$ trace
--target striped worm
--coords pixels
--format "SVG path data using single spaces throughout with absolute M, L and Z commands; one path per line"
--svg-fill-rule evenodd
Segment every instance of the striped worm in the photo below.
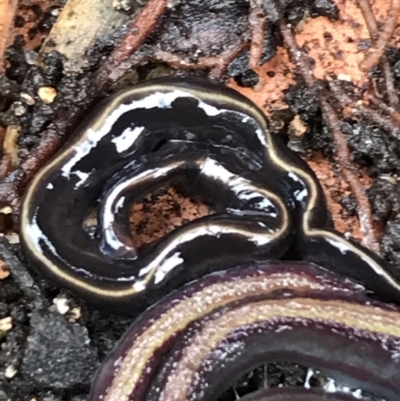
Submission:
M 286 401 L 290 400 L 343 401 L 362 399 L 365 392 L 387 401 L 398 401 L 400 393 L 400 310 L 385 304 L 371 303 L 360 286 L 316 266 L 302 262 L 272 262 L 210 274 L 175 291 L 142 314 L 131 326 L 98 372 L 88 401 L 192 401 L 215 400 L 242 375 L 266 362 L 287 361 L 315 368 L 329 376 L 336 384 L 337 391 L 318 389 L 268 389 L 248 397 L 250 401 L 263 400 Z
M 59 285 L 69 289 L 98 307 L 122 314 L 134 314 L 138 305 L 143 308 L 184 283 L 213 271 L 226 269 L 237 265 L 279 258 L 308 260 L 360 282 L 384 301 L 400 302 L 400 282 L 397 276 L 376 254 L 345 238 L 331 228 L 331 221 L 320 185 L 310 168 L 275 136 L 270 134 L 265 117 L 256 106 L 233 90 L 207 82 L 189 79 L 168 78 L 148 82 L 125 90 L 104 101 L 86 119 L 59 153 L 33 179 L 24 197 L 20 222 L 21 243 L 28 259 L 39 271 Z M 195 196 L 214 207 L 215 213 L 183 225 L 139 252 L 132 244 L 127 216 L 132 202 L 166 184 L 176 185 L 188 195 Z M 93 208 L 97 208 L 97 230 L 95 236 L 88 233 L 83 223 Z

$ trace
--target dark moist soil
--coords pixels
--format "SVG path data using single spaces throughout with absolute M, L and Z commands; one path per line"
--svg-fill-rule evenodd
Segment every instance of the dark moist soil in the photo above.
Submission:
M 91 379 L 95 371 L 133 320 L 104 314 L 89 307 L 69 293 L 54 287 L 45 279 L 36 275 L 27 264 L 15 237 L 10 230 L 0 243 L 0 251 L 12 274 L 0 281 L 0 319 L 12 317 L 12 329 L 0 334 L 0 401 L 86 401 Z M 108 55 L 121 32 L 103 38 L 88 52 L 84 70 L 66 72 L 64 67 L 67 60 L 55 51 L 45 56 L 43 69 L 34 65 L 41 41 L 48 33 L 56 18 L 51 11 L 65 2 L 59 2 L 45 11 L 31 2 L 24 2 L 14 25 L 23 32 L 29 15 L 29 31 L 17 36 L 6 54 L 9 65 L 6 76 L 0 78 L 0 125 L 4 127 L 14 124 L 23 127 L 18 142 L 18 155 L 22 161 L 28 157 L 31 150 L 42 138 L 43 130 L 58 116 L 67 110 L 72 113 L 81 110 L 86 113 L 86 91 L 90 73 L 98 67 L 100 60 Z M 243 0 L 187 0 L 175 2 L 176 6 L 165 14 L 154 31 L 136 55 L 145 56 L 146 62 L 137 69 L 133 82 L 173 72 L 166 64 L 153 60 L 156 50 L 179 54 L 196 62 L 197 57 L 217 55 L 241 38 L 248 36 L 248 2 Z M 400 185 L 393 175 L 399 175 L 400 142 L 368 121 L 360 119 L 342 119 L 342 128 L 345 133 L 355 161 L 364 168 L 373 181 L 369 194 L 375 217 L 382 230 L 382 244 L 384 256 L 400 267 L 400 216 Z M 295 75 L 294 82 L 285 92 L 285 100 L 289 109 L 271 112 L 272 128 L 277 134 L 285 137 L 290 147 L 307 158 L 318 152 L 331 161 L 333 152 L 330 134 L 322 119 L 316 90 L 307 89 L 301 77 Z M 132 222 L 137 228 L 138 245 L 148 242 L 175 226 L 206 213 L 207 209 L 168 190 L 164 190 L 150 196 L 136 207 Z M 269 17 L 264 42 L 263 62 L 273 59 L 282 42 L 275 23 L 284 15 L 294 26 L 303 20 L 305 13 L 313 17 L 324 15 L 333 20 L 338 19 L 338 10 L 330 0 L 300 1 L 279 0 L 275 3 L 265 2 L 266 13 Z M 259 387 L 284 385 L 303 386 L 306 380 L 308 368 L 285 363 L 268 364 L 250 373 L 220 397 L 222 401 L 231 401 Z M 260 76 L 254 71 L 248 69 L 248 51 L 243 51 L 228 67 L 224 80 L 232 80 L 242 87 L 253 87 L 260 83 Z M 56 102 L 49 104 L 37 101 L 37 90 L 44 86 L 51 86 L 57 90 Z M 389 52 L 389 58 L 397 84 L 400 88 L 400 53 L 392 47 Z M 307 132 L 300 137 L 293 135 L 288 127 L 295 115 L 308 125 Z M 357 214 L 353 196 L 340 195 L 342 204 L 349 216 Z M 306 382 L 319 387 L 326 380 L 316 373 Z M 66 138 L 80 120 L 78 116 L 64 133 Z M 21 91 L 36 100 L 34 104 L 20 99 Z M 374 73 L 378 85 L 382 84 L 380 71 L 376 68 Z M 347 82 L 345 89 L 348 94 L 353 94 L 354 87 Z M 274 72 L 270 70 L 264 78 L 273 77 Z M 204 76 L 207 71 L 193 72 Z M 125 80 L 116 86 L 127 85 Z M 35 47 L 31 44 L 39 37 Z

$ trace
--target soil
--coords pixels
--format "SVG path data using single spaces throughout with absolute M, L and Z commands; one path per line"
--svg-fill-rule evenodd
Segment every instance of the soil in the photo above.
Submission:
M 68 292 L 56 288 L 29 268 L 20 249 L 18 235 L 11 215 L 15 208 L 12 204 L 10 209 L 3 208 L 0 223 L 4 232 L 0 245 L 0 252 L 5 262 L 0 265 L 0 401 L 82 401 L 86 399 L 93 373 L 133 320 L 103 314 L 89 307 Z M 307 88 L 293 63 L 278 33 L 276 22 L 282 13 L 281 9 L 270 9 L 264 41 L 262 65 L 252 70 L 248 68 L 248 52 L 244 51 L 230 64 L 224 77 L 226 84 L 245 95 L 260 107 L 270 119 L 271 129 L 275 134 L 283 136 L 289 147 L 304 157 L 316 174 L 324 189 L 336 229 L 363 242 L 355 198 L 339 170 L 329 130 L 322 117 L 318 102 L 318 94 Z M 65 1 L 21 1 L 14 25 L 12 38 L 7 51 L 7 70 L 5 76 L 0 75 L 0 135 L 4 138 L 6 126 L 16 125 L 22 128 L 14 145 L 16 163 L 26 160 L 34 147 L 43 139 L 42 134 L 57 113 L 79 109 L 85 102 L 85 94 L 81 89 L 87 82 L 87 74 L 96 69 L 102 57 L 109 55 L 114 38 L 104 38 L 89 52 L 86 70 L 76 75 L 62 75 L 61 70 L 64 60 L 58 53 L 49 53 L 45 60 L 46 72 L 36 66 L 37 51 L 55 21 Z M 371 43 L 367 27 L 355 0 L 286 1 L 279 2 L 295 30 L 297 43 L 311 60 L 315 77 L 320 80 L 333 75 L 344 90 L 361 104 L 370 105 L 362 95 L 373 83 L 375 91 L 385 99 L 381 70 L 377 66 L 369 74 L 360 70 L 359 65 Z M 391 133 L 347 108 L 341 116 L 341 125 L 356 164 L 359 181 L 367 192 L 372 206 L 376 234 L 380 241 L 382 255 L 400 267 L 400 232 L 399 139 Z M 159 74 L 172 73 L 167 61 L 160 62 L 151 51 L 177 53 L 185 57 L 192 54 L 193 46 L 200 47 L 203 57 L 215 57 L 238 36 L 246 34 L 248 5 L 246 1 L 208 1 L 207 11 L 202 0 L 183 1 L 165 15 L 155 31 L 139 51 L 147 61 L 138 68 L 134 79 L 143 79 Z M 171 188 L 165 188 L 133 206 L 131 219 L 133 236 L 136 247 L 148 243 L 176 227 L 209 212 L 205 205 L 183 197 Z M 309 380 L 308 368 L 283 363 L 268 365 L 246 375 L 241 382 L 222 396 L 222 400 L 230 401 L 254 388 L 266 385 L 304 385 L 305 381 L 317 386 L 323 384 L 325 379 L 315 372 Z M 387 55 L 398 93 L 400 86 L 400 23 L 387 47 Z M 389 11 L 389 0 L 374 0 L 372 8 L 377 21 L 384 21 Z M 57 97 L 55 102 L 38 101 L 37 90 L 44 87 L 56 88 Z M 217 9 L 220 14 L 217 30 L 215 21 L 204 17 Z M 176 36 L 173 21 L 179 21 L 179 32 L 186 32 L 186 40 Z M 65 132 L 66 138 L 74 127 L 70 127 Z M 229 13 L 223 14 L 223 7 L 229 8 Z M 28 95 L 21 100 L 21 92 Z

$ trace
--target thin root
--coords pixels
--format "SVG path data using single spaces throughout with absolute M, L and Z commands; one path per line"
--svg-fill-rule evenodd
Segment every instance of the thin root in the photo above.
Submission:
M 383 29 L 380 33 L 378 38 L 372 47 L 368 52 L 365 57 L 360 64 L 360 68 L 364 71 L 368 71 L 378 64 L 381 58 L 384 53 L 385 47 L 389 41 L 393 34 L 394 30 L 396 26 L 397 19 L 400 9 L 400 0 L 392 0 L 391 5 L 389 8 L 389 14 L 385 22 Z

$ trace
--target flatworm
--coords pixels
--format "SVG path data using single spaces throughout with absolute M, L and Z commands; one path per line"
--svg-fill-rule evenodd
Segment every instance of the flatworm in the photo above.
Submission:
M 138 305 L 143 308 L 184 283 L 215 270 L 223 270 L 237 265 L 279 258 L 307 260 L 359 281 L 383 300 L 400 303 L 400 282 L 397 275 L 376 254 L 346 239 L 331 228 L 331 221 L 320 185 L 310 168 L 275 136 L 269 133 L 265 117 L 256 106 L 233 90 L 203 81 L 168 78 L 148 82 L 125 90 L 105 101 L 92 112 L 57 156 L 44 167 L 31 183 L 23 200 L 20 230 L 22 247 L 31 263 L 47 277 L 99 307 L 123 314 L 134 314 Z M 129 232 L 128 215 L 132 202 L 166 184 L 176 185 L 187 194 L 197 196 L 214 207 L 216 213 L 180 226 L 139 253 L 133 246 Z M 88 234 L 83 224 L 93 207 L 98 209 L 98 229 L 95 237 Z
M 400 393 L 400 310 L 384 304 L 371 303 L 361 287 L 313 265 L 297 262 L 281 262 L 231 269 L 226 272 L 208 275 L 177 290 L 142 314 L 132 325 L 103 365 L 94 381 L 89 401 L 193 401 L 214 400 L 245 373 L 267 362 L 285 361 L 297 363 L 317 369 L 336 381 L 339 388 L 355 388 L 358 394 L 368 392 L 387 401 L 398 401 Z M 283 391 L 268 389 L 257 399 L 292 400 L 316 400 L 347 401 L 353 398 L 352 394 L 330 393 L 321 389 L 306 392 L 302 388 Z M 290 393 L 299 395 L 290 398 Z

